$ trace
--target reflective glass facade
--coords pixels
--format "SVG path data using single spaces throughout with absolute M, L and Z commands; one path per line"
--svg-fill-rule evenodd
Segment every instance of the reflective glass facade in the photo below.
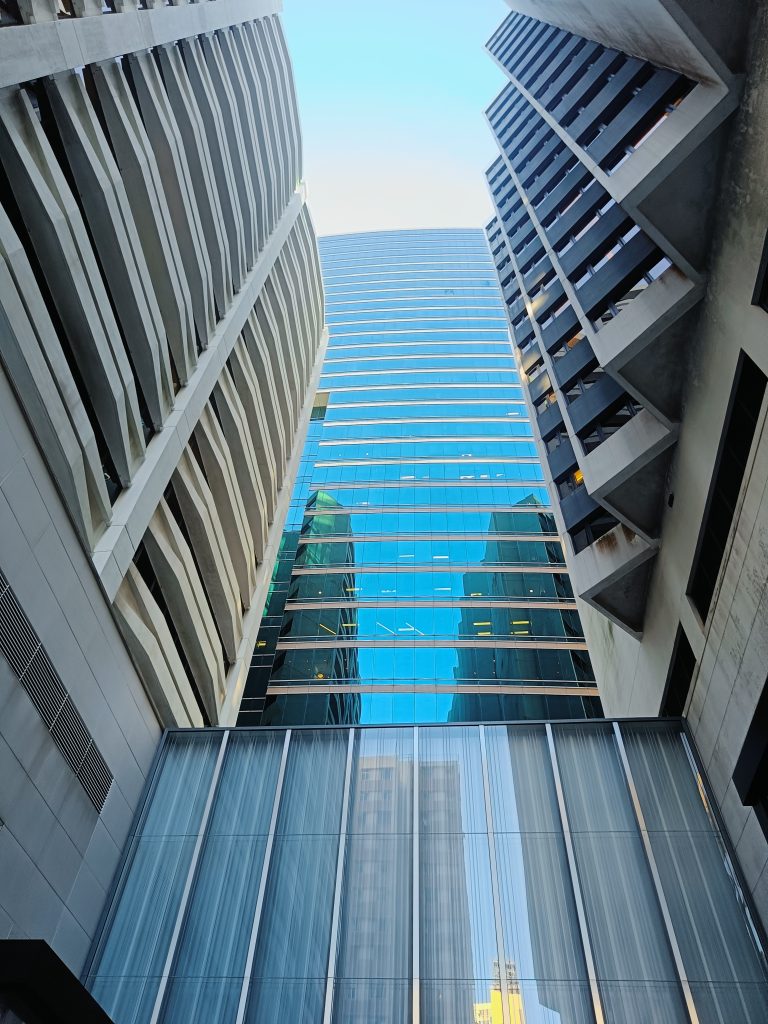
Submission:
M 600 715 L 599 701 L 509 339 L 507 319 L 487 241 L 480 229 L 370 233 L 320 239 L 330 339 L 302 461 L 241 709 L 239 724 L 393 723 L 561 718 Z
M 764 948 L 712 809 L 707 787 L 680 722 L 623 722 L 361 728 L 208 730 L 167 733 L 89 973 L 87 984 L 117 1024 L 262 1024 L 283 1021 L 324 1024 L 765 1024 L 768 1008 Z

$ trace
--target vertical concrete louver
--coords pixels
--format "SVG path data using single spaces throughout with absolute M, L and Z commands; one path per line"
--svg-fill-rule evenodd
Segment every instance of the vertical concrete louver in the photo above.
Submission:
M 287 501 L 282 499 L 324 332 L 324 303 L 314 235 L 301 186 L 301 145 L 294 85 L 276 0 L 217 0 L 174 7 L 120 0 L 106 8 L 89 1 L 20 0 L 3 6 L 0 46 L 0 353 L 3 367 L 120 629 L 161 724 L 168 726 L 223 722 L 235 715 L 268 579 L 261 566 Z

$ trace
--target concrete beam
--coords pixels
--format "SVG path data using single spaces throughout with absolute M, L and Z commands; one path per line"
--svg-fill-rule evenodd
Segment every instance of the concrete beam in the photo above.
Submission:
M 282 10 L 282 0 L 208 0 L 200 3 L 161 7 L 92 17 L 44 21 L 34 24 L 4 27 L 0 33 L 0 87 L 27 81 L 170 43 L 274 14 Z

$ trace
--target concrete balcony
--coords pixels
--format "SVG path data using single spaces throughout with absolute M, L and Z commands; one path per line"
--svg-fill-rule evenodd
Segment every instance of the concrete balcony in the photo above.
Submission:
M 679 419 L 681 391 L 684 375 L 686 346 L 694 329 L 698 303 L 703 295 L 704 285 L 690 280 L 673 265 L 623 308 L 619 314 L 590 339 L 595 356 L 602 367 L 645 407 L 670 428 Z
M 557 482 L 569 473 L 574 471 L 578 466 L 577 459 L 570 439 L 564 439 L 558 446 L 553 449 L 547 451 L 547 459 L 551 475 L 553 481 Z M 560 504 L 564 506 L 566 499 Z
M 580 459 L 585 485 L 590 495 L 622 523 L 650 544 L 658 537 L 663 506 L 665 485 L 672 448 L 677 438 L 677 430 L 666 426 L 645 410 L 641 410 L 598 447 Z
M 648 542 L 621 523 L 569 559 L 572 583 L 577 594 L 585 601 L 631 635 L 639 639 L 642 632 L 647 595 L 653 563 L 658 547 L 657 542 Z

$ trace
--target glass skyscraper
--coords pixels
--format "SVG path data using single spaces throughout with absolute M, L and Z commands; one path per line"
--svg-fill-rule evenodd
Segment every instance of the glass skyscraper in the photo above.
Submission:
M 303 457 L 241 709 L 239 724 L 394 723 L 562 718 L 600 715 L 599 701 L 509 339 L 507 322 L 489 249 L 481 230 L 424 230 L 335 236 L 320 241 L 330 339 Z

